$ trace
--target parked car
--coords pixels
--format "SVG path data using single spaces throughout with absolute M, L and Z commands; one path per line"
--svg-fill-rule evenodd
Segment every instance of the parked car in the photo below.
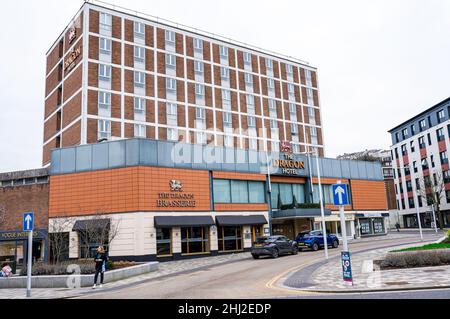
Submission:
M 296 237 L 296 241 L 298 245 L 298 249 L 301 250 L 308 248 L 312 249 L 314 252 L 324 247 L 324 239 L 322 231 L 310 231 L 308 232 L 302 232 Z M 331 234 L 327 234 L 327 246 L 334 248 L 338 248 L 340 243 L 336 235 Z
M 281 255 L 286 254 L 291 254 L 295 255 L 298 254 L 298 247 L 296 242 L 291 240 L 284 236 L 270 236 L 266 237 L 261 237 L 257 238 L 252 247 L 251 253 L 254 259 L 258 259 L 262 256 L 270 256 L 273 258 L 277 258 Z

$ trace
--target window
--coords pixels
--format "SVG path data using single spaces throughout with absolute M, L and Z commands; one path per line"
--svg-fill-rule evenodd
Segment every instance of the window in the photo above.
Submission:
M 144 88 L 145 86 L 145 73 L 136 71 L 134 73 L 134 79 L 135 87 Z
M 146 127 L 145 125 L 135 124 L 134 127 L 134 136 L 138 138 L 146 138 Z
M 443 180 L 444 184 L 446 184 L 450 183 L 450 172 L 448 169 L 447 171 L 443 171 Z
M 297 124 L 293 123 L 291 123 L 291 133 L 294 135 L 298 134 L 298 128 Z
M 296 114 L 297 112 L 297 108 L 295 104 L 291 103 L 289 105 L 289 110 L 291 114 Z
M 395 140 L 397 144 L 399 141 L 399 134 L 397 131 L 395 134 Z
M 406 188 L 407 192 L 411 192 L 412 190 L 412 183 L 409 179 L 409 181 L 406 181 Z
M 112 54 L 111 53 L 111 48 L 112 44 L 111 40 L 103 38 L 99 38 L 99 45 L 100 53 L 108 55 Z
M 429 168 L 427 159 L 425 158 L 421 160 L 422 170 L 427 170 Z
M 178 139 L 178 134 L 176 129 L 172 128 L 168 128 L 167 131 L 167 139 L 171 141 L 177 141 Z
M 271 59 L 266 59 L 266 65 L 267 69 L 273 69 L 273 60 Z
M 200 120 L 204 120 L 206 117 L 206 112 L 205 108 L 201 108 L 197 107 L 196 110 L 196 119 Z
M 413 136 L 415 133 L 415 125 L 414 124 L 410 126 L 412 127 L 410 128 L 411 132 L 411 136 Z
M 99 65 L 99 80 L 103 81 L 107 81 L 109 82 L 111 78 L 111 66 L 100 64 Z
M 225 101 L 231 101 L 231 92 L 228 90 L 223 89 L 222 92 L 222 99 Z
M 446 151 L 440 153 L 440 158 L 441 164 L 447 164 L 449 163 L 448 159 L 448 155 Z
M 431 129 L 432 125 L 431 116 L 428 116 L 427 119 L 428 121 L 428 125 Z
M 293 66 L 289 64 L 287 64 L 286 67 L 286 72 L 288 75 L 292 75 L 293 73 Z
M 253 138 L 249 138 L 249 149 L 252 150 L 257 150 L 257 143 L 258 145 L 257 139 Z
M 426 122 L 425 120 L 421 120 L 419 123 L 419 131 L 421 132 L 425 130 L 426 128 Z
M 248 116 L 248 127 L 256 127 L 256 118 L 253 116 Z
M 198 61 L 194 61 L 194 69 L 195 73 L 200 74 L 200 75 L 204 73 L 204 66 L 203 62 Z
M 112 28 L 112 17 L 110 14 L 104 13 L 100 13 L 100 28 L 106 30 L 111 30 Z
M 293 84 L 288 84 L 288 94 L 293 94 L 295 93 L 295 89 Z
M 145 48 L 136 46 L 134 48 L 134 60 L 135 62 L 144 63 L 145 61 Z
M 424 140 L 424 136 L 421 136 L 421 138 L 420 136 L 418 140 L 419 144 L 419 148 L 422 149 L 426 148 L 426 145 Z
M 411 141 L 410 144 L 411 153 L 414 153 L 415 151 L 414 141 Z
M 203 41 L 201 39 L 195 38 L 194 39 L 194 50 L 199 51 L 203 51 Z
M 413 169 L 414 173 L 417 173 L 418 171 L 417 162 L 415 161 L 413 161 Z
M 231 195 L 232 203 L 242 204 L 249 203 L 248 190 L 248 183 L 247 181 L 243 181 L 231 180 Z
M 445 140 L 444 129 L 445 128 L 441 128 L 436 131 L 437 137 L 438 142 Z
M 144 23 L 134 22 L 134 34 L 136 38 L 145 39 L 145 25 Z
M 431 139 L 431 136 L 429 132 L 427 135 L 428 143 L 428 144 L 430 147 L 432 143 Z
M 310 70 L 305 70 L 306 84 L 308 86 L 312 86 L 312 74 Z
M 247 107 L 249 107 L 254 108 L 255 104 L 254 97 L 253 95 L 246 95 L 246 101 Z
M 166 84 L 167 90 L 172 91 L 176 91 L 176 80 L 171 78 L 167 78 L 166 80 Z
M 273 152 L 279 152 L 279 142 L 274 141 L 274 142 L 271 143 L 271 147 Z
M 274 90 L 273 89 L 275 88 L 275 84 L 274 79 L 268 78 L 267 81 L 267 85 L 268 89 Z
M 146 106 L 146 100 L 142 98 L 139 98 L 135 97 L 134 100 L 134 108 L 135 112 L 139 112 L 140 113 L 145 112 Z
M 308 116 L 310 120 L 314 120 L 315 122 L 316 117 L 316 113 L 314 108 L 310 107 L 307 107 L 308 112 Z
M 399 158 L 398 152 L 398 148 L 395 148 L 394 151 L 396 160 L 397 159 Z
M 196 97 L 201 99 L 204 98 L 205 92 L 205 86 L 201 84 L 195 84 L 195 91 Z
M 406 144 L 405 144 L 401 146 L 401 152 L 403 156 L 406 156 L 407 154 L 407 149 Z
M 226 57 L 224 58 L 228 57 L 228 48 L 224 46 L 219 46 L 220 56 L 222 57 Z
M 406 128 L 402 130 L 402 135 L 403 139 L 406 139 L 408 136 L 408 129 Z
M 278 124 L 277 120 L 270 120 L 270 128 L 273 129 L 278 129 Z
M 209 240 L 209 227 L 181 227 L 181 240 L 182 252 L 181 250 L 182 255 L 186 255 L 206 253 L 210 251 Z
M 276 110 L 276 101 L 272 99 L 269 99 L 268 101 L 270 111 L 271 110 Z
M 408 198 L 409 209 L 410 208 L 415 208 L 414 199 L 415 198 L 412 197 Z
M 301 150 L 300 149 L 300 145 L 298 144 L 293 144 L 293 153 L 298 154 L 300 154 Z
M 196 133 L 197 139 L 197 144 L 206 144 L 207 141 L 206 134 L 205 132 L 198 132 Z
M 253 76 L 251 74 L 247 73 L 245 73 L 245 81 L 246 85 L 250 85 L 249 86 L 253 85 Z
M 431 167 L 434 168 L 435 167 L 434 156 L 435 155 L 430 155 L 430 157 Z
M 170 54 L 166 54 L 166 67 L 173 68 L 177 67 L 176 66 L 176 57 L 174 55 Z
M 98 103 L 100 108 L 102 108 L 109 109 L 111 105 L 111 94 L 107 92 L 105 92 L 99 91 L 98 96 Z
M 445 118 L 445 114 L 444 110 L 439 110 L 441 111 L 437 112 L 437 117 L 438 123 L 442 123 L 440 122 L 444 121 Z
M 244 52 L 243 55 L 244 63 L 248 65 L 249 64 L 251 64 L 251 60 L 252 56 L 251 53 L 247 52 Z
M 231 126 L 232 124 L 232 114 L 229 112 L 223 112 L 223 123 L 228 126 Z
M 230 75 L 229 73 L 229 69 L 225 67 L 221 67 L 221 79 L 224 80 L 229 80 Z
M 99 139 L 104 138 L 110 138 L 111 134 L 111 122 L 107 120 L 99 120 L 98 123 Z
M 307 88 L 307 94 L 308 104 L 310 105 L 314 105 L 313 92 L 314 91 L 310 88 Z
M 317 137 L 317 129 L 316 127 L 312 127 L 310 128 L 311 134 L 312 137 Z
M 224 135 L 224 141 L 225 147 L 229 147 L 230 148 L 234 147 L 234 140 L 232 136 L 230 136 L 226 135 L 225 137 Z
M 156 240 L 157 242 L 157 255 L 158 257 L 165 256 L 171 256 L 172 254 L 172 248 L 171 250 L 172 244 L 172 228 L 157 228 Z
M 404 170 L 405 172 L 405 176 L 407 176 L 411 175 L 410 169 L 409 166 L 406 166 Z
M 166 110 L 167 115 L 172 116 L 177 116 L 177 104 L 173 103 L 167 103 Z
M 174 44 L 175 42 L 175 32 L 167 30 L 165 32 L 165 41 L 169 43 Z

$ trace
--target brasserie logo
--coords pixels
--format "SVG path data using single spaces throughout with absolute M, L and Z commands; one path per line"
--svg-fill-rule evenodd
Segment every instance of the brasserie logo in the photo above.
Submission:
M 157 207 L 160 208 L 187 208 L 192 207 L 190 208 L 196 207 L 195 195 L 191 193 L 183 193 L 183 182 L 176 180 L 172 180 L 169 182 L 170 192 L 164 192 L 158 194 Z

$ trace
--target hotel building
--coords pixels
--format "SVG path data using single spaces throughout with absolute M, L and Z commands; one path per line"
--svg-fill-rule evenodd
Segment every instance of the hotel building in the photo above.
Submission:
M 419 209 L 422 227 L 431 228 L 434 221 L 431 204 L 424 197 L 424 185 L 429 184 L 425 181 L 442 185 L 443 190 L 440 195 L 440 210 L 444 212 L 444 223 L 447 227 L 450 223 L 450 175 L 448 157 L 448 150 L 450 146 L 450 99 L 446 99 L 390 130 L 392 141 L 391 151 L 392 151 L 395 185 L 398 207 L 397 221 L 405 228 L 418 228 L 417 209 Z

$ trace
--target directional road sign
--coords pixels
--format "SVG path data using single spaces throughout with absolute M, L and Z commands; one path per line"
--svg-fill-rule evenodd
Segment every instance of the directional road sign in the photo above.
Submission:
M 347 185 L 345 184 L 334 184 L 332 190 L 333 190 L 334 204 L 334 205 L 339 206 L 344 206 L 349 204 L 348 197 L 348 192 Z
M 34 225 L 34 213 L 30 212 L 26 213 L 24 213 L 23 218 L 23 231 L 33 231 Z

